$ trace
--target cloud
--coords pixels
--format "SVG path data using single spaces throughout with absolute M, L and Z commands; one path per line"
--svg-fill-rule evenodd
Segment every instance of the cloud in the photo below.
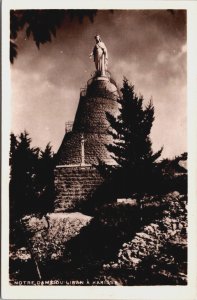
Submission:
M 143 94 L 146 104 L 153 96 L 156 117 L 152 132 L 153 147 L 158 149 L 161 145 L 165 145 L 164 156 L 173 156 L 186 150 L 186 53 L 187 49 L 186 38 L 186 15 L 184 11 L 176 11 L 173 15 L 165 10 L 130 10 L 122 11 L 116 10 L 112 13 L 105 11 L 99 11 L 93 24 L 86 19 L 81 25 L 76 21 L 65 20 L 62 27 L 57 31 L 57 38 L 50 43 L 42 45 L 39 51 L 31 40 L 24 40 L 24 36 L 21 32 L 18 38 L 19 46 L 19 54 L 12 68 L 12 128 L 14 132 L 19 132 L 25 128 L 29 131 L 35 145 L 44 147 L 49 140 L 57 151 L 64 134 L 64 122 L 74 119 L 79 99 L 80 89 L 84 87 L 94 69 L 94 63 L 88 58 L 94 44 L 94 35 L 98 32 L 108 48 L 109 56 L 109 69 L 120 87 L 125 75 L 135 86 L 136 92 Z M 178 133 L 181 125 L 182 137 Z
M 181 48 L 181 52 L 182 54 L 187 52 L 187 44 L 183 44 Z

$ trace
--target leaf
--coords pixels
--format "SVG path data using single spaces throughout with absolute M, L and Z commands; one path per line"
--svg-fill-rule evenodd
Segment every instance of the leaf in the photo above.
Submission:
M 14 61 L 14 60 L 17 56 L 17 45 L 13 42 L 11 40 L 10 45 L 10 61 L 13 65 Z

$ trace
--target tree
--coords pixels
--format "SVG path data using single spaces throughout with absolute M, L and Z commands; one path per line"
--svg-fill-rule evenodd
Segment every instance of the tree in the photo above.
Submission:
M 25 131 L 17 137 L 12 133 L 10 137 L 11 142 L 10 151 L 10 211 L 12 219 L 17 219 L 28 213 L 43 213 L 51 210 L 54 197 L 54 188 L 53 184 L 54 180 L 53 176 L 54 162 L 54 156 L 50 142 L 46 147 L 44 151 L 41 150 L 37 147 L 31 147 L 31 139 L 26 131 Z
M 20 134 L 18 139 L 14 134 L 11 134 L 10 164 L 10 193 L 11 213 L 13 213 L 18 217 L 22 216 L 23 214 L 31 211 L 33 206 L 36 195 L 36 186 L 35 184 L 37 168 L 37 164 L 40 148 L 30 148 L 31 139 L 26 131 L 25 132 Z
M 27 38 L 32 36 L 35 43 L 39 50 L 40 45 L 52 41 L 52 38 L 56 36 L 56 31 L 61 25 L 65 17 L 69 17 L 72 20 L 76 18 L 78 19 L 80 23 L 83 21 L 84 17 L 88 17 L 92 23 L 97 12 L 97 10 L 60 10 L 62 9 L 56 10 L 49 10 L 51 9 L 45 10 L 36 9 L 34 10 L 11 10 L 10 13 L 10 60 L 12 64 L 17 56 L 17 37 L 19 31 L 24 30 Z
M 159 162 L 157 166 L 157 167 L 159 171 L 161 175 L 162 173 L 162 189 L 166 191 L 166 192 L 177 191 L 183 194 L 187 194 L 187 153 L 185 152 L 180 155 L 172 159 L 164 159 Z
M 16 136 L 12 133 L 11 132 L 10 139 L 10 153 L 9 162 L 10 166 L 13 166 L 15 159 L 16 150 L 18 146 L 18 141 Z M 11 174 L 9 175 L 12 175 L 13 169 L 13 167 L 11 167 Z
M 154 108 L 150 100 L 149 104 L 143 109 L 143 96 L 137 96 L 134 91 L 134 86 L 129 84 L 128 79 L 123 79 L 123 88 L 121 89 L 122 95 L 119 99 L 120 109 L 119 107 L 120 114 L 116 117 L 109 113 L 106 113 L 107 118 L 111 126 L 109 133 L 113 138 L 113 143 L 106 146 L 112 157 L 116 161 L 117 165 L 112 167 L 105 165 L 104 170 L 106 174 L 112 174 L 113 180 L 115 182 L 114 186 L 119 195 L 129 196 L 133 193 L 143 193 L 148 192 L 152 189 L 154 173 L 156 170 L 156 161 L 160 156 L 163 149 L 162 148 L 154 154 L 152 148 L 152 143 L 150 138 L 150 134 L 154 119 Z
M 40 152 L 39 164 L 37 177 L 38 187 L 38 202 L 39 212 L 42 213 L 48 212 L 52 210 L 53 206 L 54 198 L 54 174 L 53 172 L 55 164 L 55 157 L 53 152 L 52 151 L 52 146 L 48 143 L 45 149 L 45 150 Z

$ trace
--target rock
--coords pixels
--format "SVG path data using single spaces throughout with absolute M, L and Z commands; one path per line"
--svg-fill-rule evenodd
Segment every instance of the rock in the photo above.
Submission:
M 31 259 L 31 255 L 28 250 L 24 247 L 23 247 L 19 249 L 18 249 L 16 253 L 16 258 L 19 258 L 21 260 L 26 261 L 30 259 Z
M 130 204 L 132 206 L 136 206 L 137 204 L 137 200 L 136 199 L 128 198 L 118 198 L 117 201 L 117 203 Z
M 139 232 L 141 233 L 136 233 L 137 236 L 141 238 L 146 239 L 153 240 L 153 238 L 148 234 L 144 232 Z
M 174 191 L 173 193 L 172 191 L 172 196 L 176 198 L 180 196 L 180 193 L 178 191 Z
M 81 213 L 76 212 L 74 213 L 52 213 L 46 215 L 48 222 L 49 226 L 46 226 L 46 217 L 39 218 L 35 216 L 22 218 L 23 226 L 28 239 L 29 237 L 29 232 L 31 232 L 30 243 L 32 246 L 32 251 L 36 259 L 40 261 L 44 261 L 46 259 L 60 259 L 63 255 L 66 243 L 68 241 L 77 235 L 78 235 L 82 227 L 86 226 L 90 221 L 92 217 L 85 215 Z
M 142 260 L 138 258 L 132 257 L 131 256 L 131 261 L 135 266 L 139 264 Z

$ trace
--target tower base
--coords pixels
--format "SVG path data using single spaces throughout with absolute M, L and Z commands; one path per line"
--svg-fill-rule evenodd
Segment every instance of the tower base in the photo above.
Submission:
M 96 168 L 92 166 L 72 166 L 66 165 L 68 166 L 57 166 L 54 171 L 55 179 L 56 196 L 55 205 L 55 212 L 63 212 L 67 211 L 80 210 L 80 208 L 83 204 L 83 202 L 91 198 L 98 187 L 103 183 L 103 179 Z

